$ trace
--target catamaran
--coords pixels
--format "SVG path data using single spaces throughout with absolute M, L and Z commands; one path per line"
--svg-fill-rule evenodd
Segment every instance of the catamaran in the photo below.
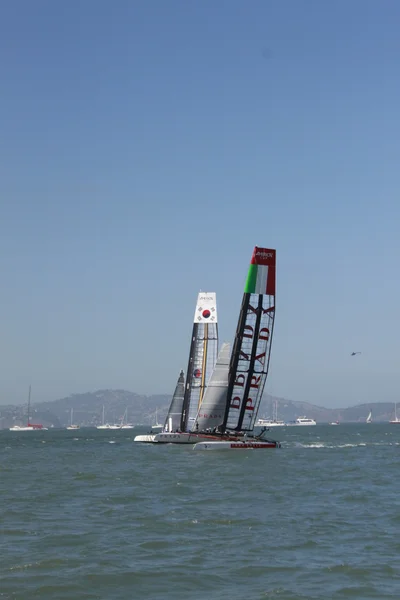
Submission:
M 225 371 L 225 379 L 221 376 L 216 390 L 210 383 L 196 419 L 196 426 L 199 430 L 212 431 L 220 436 L 218 440 L 205 440 L 195 444 L 194 449 L 199 450 L 230 449 L 260 449 L 281 447 L 278 441 L 264 439 L 264 432 L 257 436 L 254 435 L 254 428 L 268 372 L 275 316 L 275 304 L 276 250 L 255 247 L 248 272 L 235 338 L 232 355 Z
M 27 425 L 25 426 L 20 426 L 16 425 L 12 427 L 9 428 L 10 431 L 32 431 L 45 430 L 49 429 L 41 424 L 34 424 L 30 423 L 30 415 L 31 393 L 31 385 L 29 386 L 28 401 L 28 406 Z
M 189 443 L 193 444 L 204 438 L 195 428 L 196 415 L 203 400 L 211 374 L 216 363 L 218 348 L 218 324 L 216 298 L 215 292 L 199 292 L 195 309 L 186 378 L 182 369 L 180 372 L 174 394 L 161 432 L 136 436 L 134 441 L 141 442 L 170 443 Z

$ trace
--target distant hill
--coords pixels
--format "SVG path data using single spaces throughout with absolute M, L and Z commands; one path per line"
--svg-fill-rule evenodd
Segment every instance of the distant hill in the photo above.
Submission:
M 98 391 L 76 394 L 53 401 L 31 404 L 31 416 L 33 421 L 39 422 L 46 426 L 64 427 L 70 422 L 70 412 L 73 407 L 74 422 L 84 426 L 94 426 L 101 424 L 103 405 L 105 413 L 105 420 L 110 423 L 119 422 L 127 408 L 129 422 L 134 424 L 151 425 L 155 423 L 157 419 L 160 424 L 164 422 L 172 395 L 153 395 L 149 396 L 141 395 L 125 390 L 96 390 Z M 343 409 L 330 409 L 314 405 L 310 403 L 293 401 L 266 395 L 262 401 L 259 413 L 260 417 L 272 417 L 275 401 L 277 404 L 278 418 L 289 422 L 300 416 L 306 416 L 312 418 L 321 423 L 334 421 L 347 422 L 364 422 L 370 410 L 374 421 L 388 421 L 393 415 L 395 406 L 391 403 L 377 403 L 363 404 Z M 27 418 L 27 405 L 16 405 L 0 406 L 0 428 L 7 428 L 15 424 L 25 423 Z

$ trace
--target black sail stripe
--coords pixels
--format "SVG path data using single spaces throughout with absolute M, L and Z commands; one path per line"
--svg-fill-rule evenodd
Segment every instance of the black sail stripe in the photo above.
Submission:
M 261 318 L 263 309 L 263 295 L 260 294 L 258 298 L 258 303 L 255 327 L 254 328 L 254 335 L 250 359 L 247 374 L 247 378 L 245 388 L 243 392 L 242 403 L 240 410 L 240 413 L 237 425 L 234 429 L 238 431 L 241 430 L 246 409 L 246 404 L 247 398 L 249 394 L 257 351 L 259 331 L 260 327 Z
M 232 351 L 228 386 L 227 397 L 225 412 L 222 428 L 221 427 L 223 433 L 225 431 L 229 415 L 233 389 L 240 355 L 244 329 L 246 322 L 248 308 L 250 301 L 250 294 L 246 292 L 243 296 L 241 309 L 236 332 L 233 350 Z

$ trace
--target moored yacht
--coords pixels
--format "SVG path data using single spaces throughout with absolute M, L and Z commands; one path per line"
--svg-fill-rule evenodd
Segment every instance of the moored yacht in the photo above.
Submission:
M 9 428 L 10 431 L 15 431 L 13 432 L 22 431 L 39 431 L 48 430 L 48 428 L 43 426 L 42 424 L 32 424 L 30 421 L 30 412 L 31 390 L 31 386 L 29 386 L 28 403 L 28 408 L 27 425 L 25 426 L 14 425 L 14 426 Z

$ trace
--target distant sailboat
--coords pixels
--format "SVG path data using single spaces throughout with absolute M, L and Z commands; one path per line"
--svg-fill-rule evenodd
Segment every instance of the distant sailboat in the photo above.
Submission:
M 11 431 L 37 431 L 45 430 L 49 429 L 45 427 L 44 428 L 42 424 L 34 424 L 30 423 L 30 416 L 31 394 L 31 385 L 29 386 L 28 401 L 28 406 L 27 425 L 25 426 L 20 426 L 16 425 L 8 429 Z
M 397 415 L 397 403 L 396 401 L 394 408 L 394 410 L 395 418 L 389 421 L 389 423 L 394 424 L 400 424 L 400 420 Z
M 370 411 L 366 420 L 366 423 L 372 423 L 372 412 Z
M 134 427 L 134 425 L 133 425 L 128 422 L 128 408 L 126 408 L 121 423 L 121 429 L 133 429 Z M 126 419 L 126 423 L 125 421 Z
M 73 408 L 71 408 L 70 415 L 70 425 L 65 429 L 70 430 L 76 430 L 80 429 L 80 426 L 76 424 L 73 424 Z
M 102 424 L 98 426 L 97 425 L 97 429 L 108 429 L 106 430 L 113 429 L 118 429 L 121 427 L 117 425 L 110 425 L 109 423 L 105 423 L 105 407 L 103 404 L 102 411 Z
M 163 430 L 163 425 L 159 423 L 158 422 L 158 408 L 156 408 L 155 415 L 155 424 L 153 424 L 151 428 L 152 432 L 156 432 L 155 433 Z

